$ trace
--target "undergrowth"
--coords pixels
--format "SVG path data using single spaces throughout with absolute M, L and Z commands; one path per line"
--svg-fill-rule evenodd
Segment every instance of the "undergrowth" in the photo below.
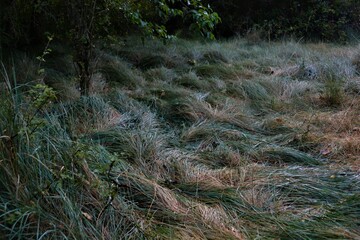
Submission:
M 72 64 L 55 44 L 53 53 L 43 65 L 41 74 L 30 56 L 16 59 L 1 64 L 0 104 L 0 235 L 7 239 L 358 239 L 360 235 L 360 194 L 358 170 L 359 158 L 359 92 L 355 90 L 359 83 L 358 68 L 352 45 L 340 47 L 322 44 L 301 44 L 293 42 L 250 45 L 242 39 L 213 43 L 204 43 L 175 40 L 166 45 L 150 40 L 144 45 L 132 39 L 124 44 L 98 48 L 93 71 L 90 96 L 79 96 L 73 69 L 64 67 Z

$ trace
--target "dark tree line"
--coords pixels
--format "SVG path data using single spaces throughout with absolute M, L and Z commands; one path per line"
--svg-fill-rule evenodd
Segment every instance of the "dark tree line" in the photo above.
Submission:
M 258 30 L 265 38 L 276 39 L 286 36 L 291 36 L 311 40 L 344 41 L 354 32 L 360 32 L 360 0 L 254 0 L 250 1 L 232 0 L 195 0 L 189 1 L 181 0 L 72 0 L 1 0 L 0 5 L 0 30 L 1 36 L 0 45 L 26 45 L 44 39 L 44 32 L 47 31 L 67 39 L 80 28 L 84 29 L 90 27 L 92 33 L 103 36 L 110 34 L 121 34 L 141 28 L 146 32 L 162 36 L 166 36 L 166 29 L 161 27 L 165 25 L 171 34 L 180 29 L 196 28 L 205 28 L 205 35 L 210 32 L 214 18 L 200 22 L 205 16 L 201 11 L 204 6 L 210 5 L 214 11 L 220 15 L 222 21 L 215 30 L 218 37 L 227 37 L 239 34 L 243 35 L 252 30 Z M 91 23 L 88 27 L 83 25 Z
M 261 33 L 265 38 L 278 39 L 284 37 L 290 37 L 303 38 L 307 40 L 342 41 L 346 41 L 352 33 L 360 32 L 360 0 L 254 0 L 250 1 L 232 0 L 205 0 L 205 2 L 210 4 L 214 10 L 218 12 L 222 19 L 222 23 L 218 26 L 217 33 L 220 36 L 232 36 L 235 34 L 245 34 L 249 31 L 255 29 Z

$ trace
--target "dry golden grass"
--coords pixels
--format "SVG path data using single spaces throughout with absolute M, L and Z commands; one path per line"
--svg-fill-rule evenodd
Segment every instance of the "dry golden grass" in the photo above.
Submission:
M 330 109 L 318 110 L 311 112 L 300 112 L 294 116 L 294 119 L 289 121 L 295 126 L 302 128 L 306 136 L 303 135 L 305 141 L 317 143 L 319 148 L 313 150 L 325 157 L 330 159 L 333 163 L 333 167 L 340 166 L 344 166 L 349 167 L 354 170 L 359 171 L 360 163 L 360 100 L 355 98 L 350 98 L 345 102 L 343 103 L 341 108 L 337 109 Z

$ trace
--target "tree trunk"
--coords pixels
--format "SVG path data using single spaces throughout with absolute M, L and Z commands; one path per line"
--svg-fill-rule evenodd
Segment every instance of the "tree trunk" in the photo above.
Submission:
M 89 95 L 90 81 L 91 76 L 90 71 L 90 65 L 91 49 L 88 49 L 88 47 L 83 45 L 84 46 L 79 46 L 75 51 L 75 62 L 77 70 L 80 83 L 80 91 L 81 95 Z
M 69 10 L 69 16 L 72 20 L 73 30 L 73 34 L 72 38 L 74 49 L 74 61 L 76 68 L 79 80 L 80 86 L 80 91 L 81 95 L 88 95 L 90 89 L 91 69 L 92 47 L 92 26 L 95 15 L 95 11 L 96 1 L 72 0 L 74 1 L 70 1 Z

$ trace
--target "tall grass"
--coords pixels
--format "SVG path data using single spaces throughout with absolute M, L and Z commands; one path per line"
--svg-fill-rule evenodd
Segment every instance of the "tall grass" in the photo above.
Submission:
M 55 54 L 44 66 L 45 75 L 38 73 L 35 62 L 29 57 L 14 60 L 14 64 L 1 65 L 0 88 L 0 235 L 7 239 L 359 239 L 359 177 L 351 170 L 356 168 L 349 159 L 356 159 L 357 140 L 338 150 L 338 138 L 357 139 L 358 94 L 353 84 L 357 82 L 356 64 L 350 60 L 352 47 L 340 47 L 323 44 L 302 44 L 295 42 L 263 43 L 250 45 L 241 38 L 222 42 L 204 43 L 179 39 L 164 45 L 158 41 L 150 40 L 143 45 L 135 40 L 97 50 L 98 55 L 93 70 L 91 96 L 80 97 L 76 88 L 76 79 L 64 47 L 62 54 Z M 305 66 L 316 67 L 316 77 L 308 78 L 296 71 Z M 275 68 L 276 72 L 267 71 Z

